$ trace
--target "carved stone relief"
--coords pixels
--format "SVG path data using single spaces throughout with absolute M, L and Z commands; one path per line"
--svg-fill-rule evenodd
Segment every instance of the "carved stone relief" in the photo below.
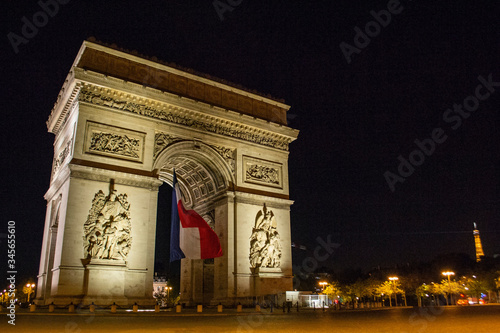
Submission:
M 66 144 L 65 146 L 54 159 L 53 166 L 53 176 L 57 173 L 64 163 L 66 159 L 70 154 L 71 152 L 72 140 L 69 140 Z
M 147 105 L 129 101 L 124 98 L 120 99 L 84 89 L 79 92 L 79 101 L 86 102 L 96 105 L 100 105 L 145 116 L 163 120 L 177 124 L 184 125 L 192 128 L 236 138 L 287 151 L 289 142 L 292 140 L 284 137 L 279 139 L 269 136 L 256 133 L 246 129 L 238 128 L 229 124 L 224 124 L 213 121 L 205 121 L 194 119 L 190 116 L 179 115 L 163 108 L 152 105 Z
M 210 227 L 211 229 L 215 231 L 215 210 L 211 210 L 202 216 L 204 220 L 205 220 Z
M 280 236 L 277 230 L 277 224 L 273 212 L 267 209 L 265 203 L 263 209 L 256 214 L 255 224 L 250 239 L 250 254 L 249 258 L 251 267 L 254 268 L 260 267 L 265 268 L 276 268 L 280 267 L 282 253 Z
M 235 149 L 223 147 L 223 146 L 214 145 L 210 145 L 212 148 L 216 150 L 219 154 L 228 164 L 230 168 L 232 173 L 235 174 L 235 166 L 236 164 L 234 156 Z
M 181 138 L 175 137 L 164 133 L 158 132 L 156 133 L 155 134 L 155 142 L 154 149 L 153 160 L 156 160 L 161 151 L 171 144 L 182 140 Z
M 90 151 L 102 152 L 130 157 L 135 159 L 139 158 L 140 140 L 127 137 L 126 135 L 120 135 L 112 133 L 100 132 L 93 132 L 91 135 L 91 139 L 89 147 Z
M 130 205 L 127 200 L 127 194 L 117 194 L 117 190 L 112 190 L 107 197 L 101 190 L 95 194 L 87 220 L 84 225 L 84 255 L 86 259 L 126 260 L 128 254 L 130 250 L 132 240 L 131 236 Z
M 282 188 L 282 165 L 278 163 L 263 160 L 246 156 L 243 156 L 244 172 L 244 181 L 248 183 L 252 183 L 267 186 Z
M 145 133 L 138 132 L 98 123 L 90 122 L 87 123 L 86 144 L 86 152 L 89 153 L 130 160 L 139 162 L 143 162 L 143 154 Z
M 279 178 L 279 170 L 275 168 L 254 164 L 250 164 L 246 171 L 246 179 L 256 181 L 278 185 L 280 183 Z

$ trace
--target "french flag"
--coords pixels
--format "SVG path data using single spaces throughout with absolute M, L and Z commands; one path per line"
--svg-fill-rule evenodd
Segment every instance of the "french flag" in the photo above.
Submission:
M 222 256 L 223 254 L 219 239 L 216 233 L 210 227 L 206 221 L 197 213 L 193 210 L 186 210 L 182 202 L 180 190 L 174 169 L 173 180 L 172 207 L 171 224 L 170 255 L 170 262 L 184 258 L 193 259 L 208 259 Z

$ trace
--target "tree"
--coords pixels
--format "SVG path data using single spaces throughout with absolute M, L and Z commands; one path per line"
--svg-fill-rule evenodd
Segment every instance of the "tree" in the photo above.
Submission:
M 450 281 L 447 279 L 443 279 L 439 285 L 442 294 L 447 295 L 449 295 L 450 299 L 449 303 L 448 301 L 448 297 L 446 297 L 447 305 L 451 303 L 453 303 L 452 300 L 452 296 L 466 291 L 465 290 L 464 286 L 459 282 L 455 281 Z
M 382 296 L 387 295 L 389 299 L 390 306 L 392 306 L 392 302 L 391 297 L 393 294 L 396 295 L 399 293 L 403 293 L 403 291 L 400 287 L 400 285 L 399 281 L 385 281 L 378 287 L 376 293 Z
M 484 293 L 488 292 L 489 288 L 488 287 L 489 285 L 487 280 L 479 278 L 475 276 L 471 276 L 473 277 L 468 277 L 462 278 L 461 282 L 465 287 L 466 293 L 473 297 L 475 297 L 479 300 L 481 298 L 481 294 Z
M 337 300 L 342 293 L 342 292 L 338 283 L 339 282 L 331 282 L 333 283 L 328 283 L 326 287 L 324 289 L 322 293 L 328 295 L 328 297 L 333 303 L 336 298 Z
M 446 303 L 448 306 L 448 301 L 446 297 L 447 291 L 447 285 L 448 281 L 446 280 L 442 280 L 446 282 L 446 284 L 440 283 L 431 283 L 430 287 L 429 289 L 434 296 L 434 297 L 436 301 L 436 305 L 439 306 L 439 295 L 443 295 L 446 299 Z
M 349 286 L 350 294 L 358 300 L 364 301 L 362 300 L 366 297 L 370 297 L 372 294 L 372 289 L 370 285 L 370 281 L 368 280 L 364 280 L 358 279 L 357 281 Z
M 418 306 L 421 307 L 422 307 L 422 299 L 425 295 L 426 298 L 431 292 L 430 289 L 431 289 L 430 285 L 423 283 L 415 289 L 415 295 L 417 296 Z

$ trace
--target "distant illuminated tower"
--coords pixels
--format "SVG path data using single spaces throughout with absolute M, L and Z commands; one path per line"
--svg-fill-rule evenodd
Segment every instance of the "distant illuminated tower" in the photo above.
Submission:
M 482 244 L 480 239 L 479 230 L 478 231 L 475 221 L 474 223 L 474 228 L 473 233 L 475 242 L 476 256 L 476 260 L 477 262 L 481 261 L 481 257 L 485 256 L 482 248 Z

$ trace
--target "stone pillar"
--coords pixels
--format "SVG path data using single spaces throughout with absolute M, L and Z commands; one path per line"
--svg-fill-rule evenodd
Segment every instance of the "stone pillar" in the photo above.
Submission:
M 69 165 L 70 172 L 64 183 L 52 194 L 50 189 L 48 193 L 50 197 L 62 197 L 58 210 L 57 237 L 55 248 L 52 242 L 54 237 L 48 236 L 43 244 L 48 249 L 42 259 L 41 272 L 42 287 L 40 302 L 46 304 L 53 302 L 57 304 L 80 303 L 108 304 L 112 302 L 122 305 L 137 303 L 148 305 L 154 303 L 151 293 L 153 274 L 156 219 L 157 191 L 161 182 L 154 178 L 77 165 Z M 104 216 L 98 239 L 96 235 L 90 235 L 89 230 L 97 229 L 95 225 L 99 214 Z M 128 216 L 130 226 L 123 221 L 122 215 Z M 99 246 L 106 250 L 97 254 Z M 109 207 L 102 203 L 107 200 L 111 203 Z M 94 256 L 89 255 L 89 251 L 95 251 Z M 124 210 L 119 213 L 114 211 L 118 209 Z M 46 227 L 51 225 L 50 220 Z M 49 271 L 50 266 L 54 267 Z

